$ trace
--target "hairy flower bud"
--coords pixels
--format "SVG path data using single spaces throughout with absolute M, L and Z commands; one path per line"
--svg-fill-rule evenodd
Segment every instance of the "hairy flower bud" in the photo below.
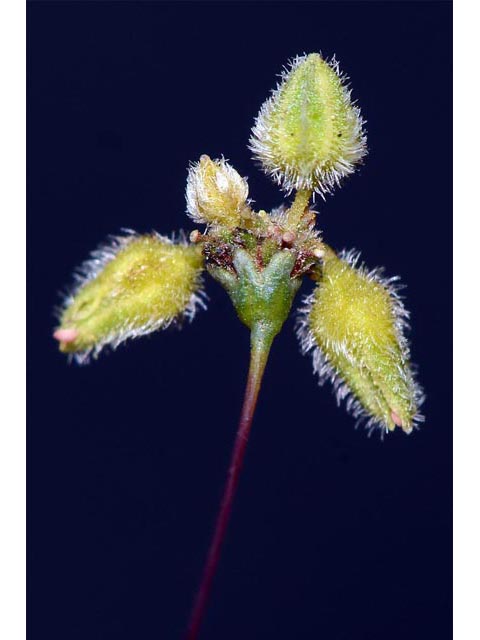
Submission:
M 223 159 L 212 160 L 206 155 L 202 155 L 199 161 L 190 168 L 187 181 L 186 196 L 188 213 L 195 222 L 200 223 L 219 225 L 229 228 L 233 228 L 239 225 L 242 213 L 248 209 L 248 187 L 246 179 L 241 177 L 234 168 Z
M 387 280 L 382 278 L 381 270 L 367 271 L 364 266 L 356 267 L 359 255 L 351 252 L 338 257 L 329 249 L 325 257 L 323 275 L 314 292 L 308 299 L 302 315 L 298 332 L 304 353 L 313 350 L 314 369 L 319 375 L 321 385 L 327 378 L 332 381 L 339 402 L 347 397 L 347 408 L 358 418 L 367 417 L 367 427 L 379 426 L 382 430 L 393 431 L 397 425 L 409 434 L 417 422 L 423 419 L 417 412 L 423 398 L 421 390 L 415 382 L 409 364 L 409 349 L 404 334 L 408 315 L 398 295 L 397 277 Z
M 250 146 L 255 158 L 260 161 L 265 171 L 288 191 L 303 189 L 313 190 L 323 195 L 339 185 L 342 178 L 352 173 L 366 153 L 366 138 L 359 109 L 352 103 L 350 93 L 345 83 L 347 79 L 339 73 L 338 64 L 335 60 L 327 62 L 317 53 L 294 58 L 291 68 L 283 73 L 281 82 L 268 100 L 263 104 L 252 131 Z
M 175 243 L 156 234 L 141 236 L 131 234 L 115 239 L 92 254 L 92 258 L 84 264 L 77 275 L 78 287 L 66 300 L 60 319 L 60 326 L 53 335 L 60 343 L 60 350 L 67 353 L 75 353 L 78 362 L 84 362 L 93 351 L 96 356 L 105 345 L 117 346 L 126 339 L 144 335 L 165 326 L 182 317 L 192 318 L 198 305 L 202 305 L 201 275 L 203 259 L 197 247 L 183 243 Z

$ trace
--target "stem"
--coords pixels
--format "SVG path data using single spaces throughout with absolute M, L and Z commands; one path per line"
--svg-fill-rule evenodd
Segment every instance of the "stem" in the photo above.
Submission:
M 302 218 L 312 196 L 312 190 L 304 189 L 296 192 L 295 198 L 290 208 L 287 213 L 287 225 L 289 229 L 296 230 L 300 221 Z
M 202 578 L 193 607 L 185 640 L 196 640 L 200 629 L 210 594 L 214 577 L 218 566 L 222 545 L 224 541 L 227 528 L 238 483 L 259 392 L 272 341 L 274 336 L 257 326 L 252 329 L 251 338 L 250 364 L 242 411 L 233 450 L 227 479 L 205 565 Z

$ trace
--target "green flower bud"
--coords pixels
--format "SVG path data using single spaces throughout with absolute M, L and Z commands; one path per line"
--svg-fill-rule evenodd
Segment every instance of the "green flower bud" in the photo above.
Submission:
M 60 326 L 53 335 L 60 343 L 60 351 L 75 354 L 78 362 L 86 362 L 91 352 L 95 356 L 108 344 L 114 348 L 126 339 L 144 335 L 160 328 L 164 328 L 183 317 L 192 319 L 198 306 L 203 306 L 201 274 L 204 261 L 199 248 L 182 242 L 176 243 L 157 234 L 141 236 L 130 234 L 122 237 L 114 238 L 112 242 L 93 253 L 92 258 L 83 265 L 77 275 L 78 284 L 74 292 L 66 299 L 60 319 Z
M 332 191 L 335 185 L 339 185 L 342 178 L 352 173 L 357 165 L 366 154 L 366 138 L 359 109 L 352 103 L 350 93 L 346 85 L 346 77 L 341 75 L 336 60 L 327 62 L 317 53 L 294 58 L 289 70 L 283 73 L 281 82 L 271 96 L 263 105 L 253 127 L 250 148 L 267 173 L 288 192 L 301 189 L 313 190 L 322 195 Z
M 381 270 L 367 271 L 364 266 L 356 267 L 359 255 L 352 252 L 337 256 L 329 249 L 325 257 L 322 278 L 302 311 L 298 333 L 304 353 L 312 350 L 314 368 L 322 384 L 329 378 L 333 384 L 338 403 L 346 397 L 348 408 L 356 418 L 367 418 L 367 428 L 378 426 L 384 431 L 393 431 L 397 425 L 408 434 L 423 417 L 417 411 L 423 399 L 421 388 L 415 382 L 409 363 L 409 347 L 404 335 L 408 315 L 398 294 L 397 278 L 383 279 Z
M 239 226 L 242 213 L 249 209 L 247 200 L 248 194 L 248 185 L 246 179 L 241 177 L 234 168 L 223 159 L 211 160 L 208 155 L 202 155 L 198 163 L 193 164 L 189 171 L 186 190 L 187 210 L 191 218 L 198 223 L 219 225 L 229 228 Z

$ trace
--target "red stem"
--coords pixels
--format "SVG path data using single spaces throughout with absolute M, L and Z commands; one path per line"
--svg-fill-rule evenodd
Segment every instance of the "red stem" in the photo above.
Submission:
M 219 563 L 220 555 L 226 532 L 239 479 L 260 387 L 271 344 L 273 338 L 267 336 L 260 331 L 252 331 L 251 345 L 250 364 L 242 411 L 233 450 L 227 479 L 205 565 L 202 578 L 193 607 L 185 640 L 196 640 L 198 636 L 210 594 L 214 577 Z

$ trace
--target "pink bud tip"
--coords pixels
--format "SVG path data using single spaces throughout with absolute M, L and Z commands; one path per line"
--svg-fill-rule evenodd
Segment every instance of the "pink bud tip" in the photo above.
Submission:
M 59 329 L 54 332 L 53 337 L 60 342 L 69 343 L 75 341 L 79 334 L 78 330 L 74 328 L 69 328 L 65 329 Z
M 402 427 L 403 425 L 401 418 L 398 415 L 395 411 L 391 411 L 391 417 L 396 426 Z

